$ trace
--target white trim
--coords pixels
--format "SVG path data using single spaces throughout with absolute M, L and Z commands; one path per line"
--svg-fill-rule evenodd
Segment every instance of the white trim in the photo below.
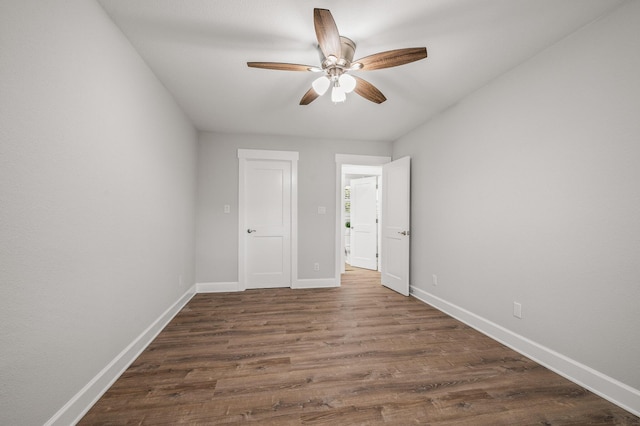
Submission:
M 291 158 L 291 187 L 290 191 L 291 195 L 291 288 L 298 282 L 298 152 L 295 152 L 295 159 Z
M 208 293 L 231 292 L 236 292 L 241 291 L 240 287 L 239 282 L 209 282 L 205 283 L 196 283 L 196 293 Z
M 175 316 L 191 299 L 196 293 L 196 286 L 192 286 L 171 306 L 163 313 L 108 364 L 46 422 L 44 426 L 57 425 L 68 425 L 77 423 L 147 347 Z
M 244 291 L 240 287 L 239 282 L 209 282 L 205 283 L 196 283 L 196 293 L 209 293 L 232 292 Z M 298 279 L 292 283 L 291 289 L 327 288 L 336 287 L 340 287 L 340 282 L 334 278 L 321 278 L 319 279 Z
M 334 277 L 340 283 L 340 276 L 343 271 L 344 261 L 344 251 L 343 247 L 344 235 L 344 222 L 343 211 L 344 211 L 342 191 L 343 183 L 343 165 L 377 166 L 391 162 L 392 158 L 384 156 L 351 155 L 347 154 L 335 154 L 336 170 L 336 188 L 335 192 L 336 200 L 336 212 L 335 216 L 336 220 L 335 229 L 335 254 Z
M 238 149 L 238 158 L 246 159 L 267 160 L 298 161 L 299 157 L 299 153 L 294 151 L 284 151 L 262 150 L 242 149 Z
M 592 368 L 518 334 L 460 307 L 416 287 L 411 286 L 411 295 L 421 301 L 459 320 L 480 332 L 518 352 L 562 376 L 630 412 L 640 417 L 640 390 L 631 387 Z
M 244 235 L 245 225 L 244 213 L 245 209 L 245 204 L 244 197 L 242 196 L 245 185 L 246 161 L 240 155 L 243 150 L 238 150 L 239 164 L 239 180 L 238 178 L 239 185 L 237 190 L 238 194 L 238 279 L 239 283 L 238 290 L 243 292 L 246 288 L 246 283 L 244 261 L 245 252 L 246 252 Z
M 376 156 L 360 155 L 340 154 L 336 154 L 335 159 L 336 163 L 340 164 L 359 165 L 381 165 L 390 162 L 392 158 L 387 156 Z
M 334 288 L 340 286 L 340 281 L 333 278 L 324 278 L 320 279 L 298 279 L 294 286 L 291 288 L 298 289 L 326 288 Z
M 255 150 L 249 149 L 238 149 L 239 168 L 238 205 L 238 281 L 239 279 L 238 291 L 242 291 L 246 290 L 246 281 L 244 264 L 245 244 L 244 232 L 245 228 L 244 214 L 245 204 L 242 195 L 245 182 L 246 159 L 289 161 L 291 164 L 291 204 L 290 217 L 291 230 L 290 235 L 291 253 L 290 288 L 294 286 L 298 279 L 298 176 L 298 168 L 299 152 L 289 151 Z

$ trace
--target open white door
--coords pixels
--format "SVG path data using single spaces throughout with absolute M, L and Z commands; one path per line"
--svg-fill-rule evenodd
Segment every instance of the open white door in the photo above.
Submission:
M 351 180 L 351 215 L 350 219 L 351 225 L 351 254 L 350 264 L 356 267 L 368 269 L 377 270 L 377 176 L 363 178 Z
M 399 293 L 408 296 L 409 292 L 409 266 L 410 244 L 410 157 L 405 157 L 383 165 L 382 178 L 382 196 L 381 213 L 382 231 L 381 276 L 382 284 Z

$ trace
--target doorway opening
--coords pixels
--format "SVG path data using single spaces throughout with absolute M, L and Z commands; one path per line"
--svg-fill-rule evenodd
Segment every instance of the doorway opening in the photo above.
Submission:
M 382 284 L 387 287 L 405 296 L 409 296 L 410 292 L 409 272 L 410 264 L 410 157 L 406 156 L 393 161 L 388 157 L 359 156 L 336 154 L 336 203 L 335 276 L 339 283 L 341 275 L 344 271 L 344 238 L 345 222 L 343 213 L 344 207 L 343 166 L 382 166 L 382 177 L 379 189 L 381 196 L 380 222 L 381 248 L 378 260 L 380 267 Z M 351 248 L 353 257 L 353 241 L 351 241 Z
M 354 263 L 354 243 L 358 244 L 358 248 L 366 248 L 365 254 L 360 260 L 364 261 L 373 259 L 373 264 L 368 264 L 367 269 L 378 271 L 381 264 L 380 237 L 380 220 L 375 223 L 380 211 L 378 206 L 381 199 L 381 185 L 382 165 L 391 162 L 391 157 L 352 155 L 336 154 L 336 233 L 335 242 L 336 246 L 335 275 L 339 282 L 341 274 L 345 273 L 345 262 L 349 259 L 349 264 Z M 353 180 L 364 179 L 368 178 L 375 181 L 377 185 L 373 190 L 374 202 L 369 198 L 371 189 L 370 183 L 364 182 L 361 193 L 368 194 L 364 197 L 369 199 L 369 206 L 373 202 L 373 207 L 365 207 L 363 216 L 369 220 L 369 225 L 365 225 L 359 229 L 353 220 L 358 218 L 353 216 L 354 203 L 354 191 Z M 356 231 L 365 231 L 361 234 L 355 235 Z M 373 220 L 373 230 L 371 225 Z
M 379 271 L 380 267 L 379 257 L 381 240 L 380 235 L 380 183 L 382 171 L 381 166 L 342 165 L 343 206 L 342 211 L 344 228 L 343 249 L 344 263 L 354 267 Z
M 381 273 L 378 271 L 354 267 L 347 264 L 345 266 L 345 273 L 342 274 L 340 283 L 341 287 L 345 287 L 357 290 L 365 290 L 371 287 L 378 287 L 382 285 L 381 280 Z

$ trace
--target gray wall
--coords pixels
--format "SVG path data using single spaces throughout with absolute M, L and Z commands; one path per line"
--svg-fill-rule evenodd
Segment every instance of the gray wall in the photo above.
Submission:
M 194 207 L 197 134 L 167 92 L 96 2 L 82 0 L 52 1 L 18 1 L 0 2 L 0 268 L 0 425 L 42 425 L 194 284 Z
M 632 1 L 536 56 L 394 143 L 394 157 L 412 156 L 412 285 L 640 390 L 640 145 L 640 2 Z M 523 319 L 512 317 L 512 302 L 522 302 Z M 432 285 L 432 274 L 438 274 L 439 286 Z
M 335 248 L 335 223 L 336 173 L 335 154 L 391 156 L 391 144 L 386 142 L 368 142 L 326 139 L 304 139 L 284 136 L 246 135 L 235 135 L 211 133 L 203 133 L 200 137 L 198 156 L 197 236 L 196 241 L 196 282 L 202 283 L 215 282 L 238 282 L 238 210 L 238 149 L 256 149 L 294 151 L 299 152 L 298 173 L 298 278 L 305 279 L 334 278 Z M 231 214 L 223 214 L 223 207 L 226 203 L 231 206 Z M 322 215 L 317 214 L 318 206 L 325 206 L 327 214 Z M 320 271 L 313 271 L 314 262 L 320 263 Z

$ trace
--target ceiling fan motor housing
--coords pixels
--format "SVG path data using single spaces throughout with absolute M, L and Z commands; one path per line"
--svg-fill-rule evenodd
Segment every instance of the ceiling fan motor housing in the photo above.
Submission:
M 326 70 L 330 76 L 339 76 L 345 70 L 350 68 L 355 53 L 356 45 L 352 40 L 344 36 L 340 36 L 341 46 L 341 58 L 325 57 L 319 45 L 318 49 L 323 70 Z

